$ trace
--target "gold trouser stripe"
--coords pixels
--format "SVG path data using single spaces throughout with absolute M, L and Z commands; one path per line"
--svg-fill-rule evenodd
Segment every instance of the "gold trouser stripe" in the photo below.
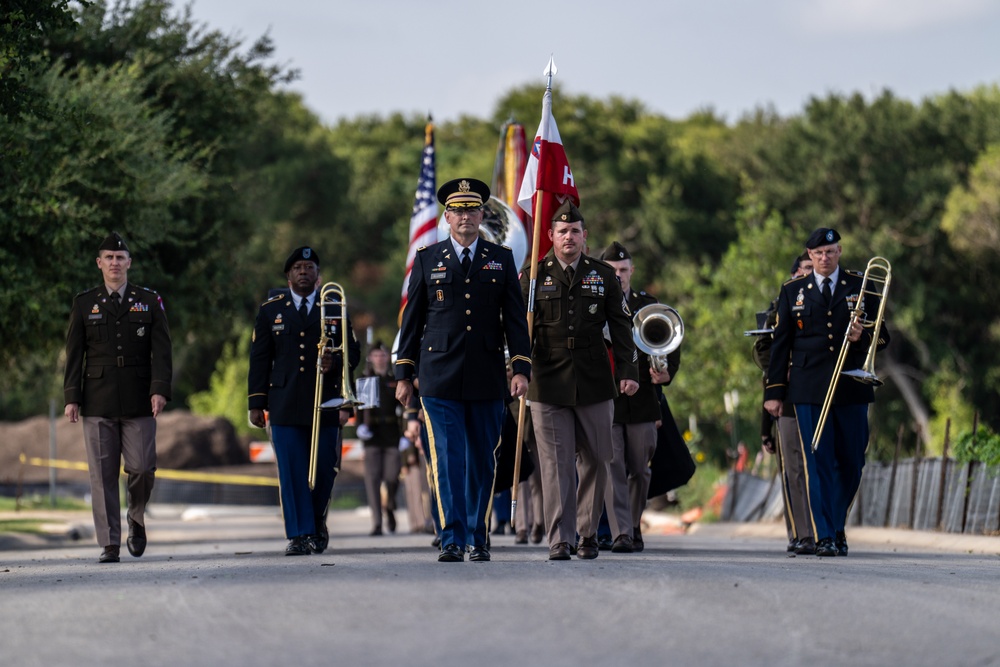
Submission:
M 819 535 L 816 527 L 813 509 L 811 503 L 810 480 L 810 476 L 804 448 L 812 444 L 807 445 L 803 442 L 801 428 L 798 427 L 797 408 L 792 407 L 796 410 L 797 429 L 801 455 L 802 455 L 802 460 L 806 485 L 806 501 L 810 517 L 814 539 L 819 540 Z
M 420 400 L 424 412 L 426 425 L 429 439 L 429 447 L 431 467 L 431 476 L 434 488 L 437 507 L 440 519 L 440 524 L 443 529 L 446 524 L 445 514 L 441 497 L 440 488 L 438 477 L 437 455 L 433 425 L 428 412 L 424 403 L 423 396 Z

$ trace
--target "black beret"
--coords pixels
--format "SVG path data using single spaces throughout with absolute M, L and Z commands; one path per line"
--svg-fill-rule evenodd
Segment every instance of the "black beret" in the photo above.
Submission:
M 836 230 L 828 228 L 819 228 L 812 233 L 806 242 L 805 247 L 808 249 L 814 249 L 821 246 L 830 245 L 838 242 L 842 238 Z
M 490 188 L 486 183 L 472 178 L 462 178 L 449 181 L 439 188 L 437 194 L 438 201 L 447 208 L 480 207 L 484 205 L 490 197 Z
M 106 250 L 115 251 L 122 251 L 129 252 L 128 247 L 123 238 L 116 232 L 111 232 L 101 243 L 98 249 L 99 253 Z
M 285 262 L 283 272 L 287 274 L 294 263 L 300 260 L 306 260 L 314 262 L 318 268 L 320 264 L 320 260 L 315 250 L 308 246 L 304 246 L 294 249 Z
M 628 259 L 632 259 L 628 249 L 615 240 L 605 249 L 599 258 L 603 261 L 622 261 Z
M 551 222 L 584 222 L 584 219 L 578 208 L 574 205 L 571 199 L 567 198 L 559 208 L 555 212 Z

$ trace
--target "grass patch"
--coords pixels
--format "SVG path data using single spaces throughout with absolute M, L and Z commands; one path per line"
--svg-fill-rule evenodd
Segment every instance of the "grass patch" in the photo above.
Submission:
M 52 506 L 50 497 L 37 494 L 22 496 L 19 502 L 15 497 L 0 496 L 0 511 L 33 510 L 55 510 L 88 511 L 91 507 L 81 499 L 57 496 L 55 508 Z
M 42 533 L 41 527 L 46 521 L 39 519 L 0 519 L 0 534 L 9 533 L 27 533 L 38 534 Z

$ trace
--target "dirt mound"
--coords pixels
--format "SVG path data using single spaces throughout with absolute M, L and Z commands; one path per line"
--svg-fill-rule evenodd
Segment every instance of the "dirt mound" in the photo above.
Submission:
M 249 463 L 248 449 L 237 436 L 231 424 L 224 418 L 199 416 L 184 410 L 174 410 L 157 417 L 157 467 L 163 469 L 197 469 L 209 467 L 242 465 Z M 50 458 L 50 420 L 43 415 L 18 422 L 0 422 L 0 483 L 15 483 L 22 472 L 19 457 L 23 452 L 27 457 Z M 82 422 L 73 424 L 61 415 L 56 420 L 56 459 L 86 463 Z M 23 481 L 27 483 L 42 482 L 48 480 L 48 468 L 26 464 L 23 469 Z M 59 469 L 58 474 L 60 481 L 88 481 L 87 471 Z

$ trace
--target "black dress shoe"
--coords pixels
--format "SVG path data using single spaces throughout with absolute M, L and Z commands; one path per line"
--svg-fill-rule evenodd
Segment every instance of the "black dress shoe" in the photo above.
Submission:
M 614 541 L 611 550 L 614 553 L 632 553 L 634 550 L 634 546 L 632 538 L 626 534 L 620 534 Z
M 571 560 L 570 546 L 567 542 L 560 542 L 550 546 L 548 560 Z
M 596 536 L 590 536 L 581 539 L 577 549 L 577 557 L 581 559 L 596 559 L 598 556 L 600 548 Z
M 805 538 L 799 538 L 796 543 L 796 547 L 794 553 L 798 555 L 816 555 L 816 545 L 813 537 L 807 537 Z
M 435 534 L 435 535 L 431 543 L 431 546 L 435 548 L 440 548 L 441 544 L 441 539 L 440 535 Z
M 528 544 L 528 534 L 526 530 L 520 529 L 516 531 L 514 543 L 519 545 Z
M 120 545 L 109 545 L 104 547 L 99 557 L 99 563 L 115 563 L 120 562 Z
M 313 553 L 321 554 L 327 549 L 329 541 L 329 534 L 324 522 L 324 525 L 318 526 L 319 532 L 310 538 Z
M 635 526 L 633 530 L 633 552 L 640 552 L 644 550 L 644 543 L 641 532 L 641 526 Z
M 386 518 L 387 528 L 390 533 L 395 534 L 397 527 L 397 523 L 395 515 L 393 510 L 386 510 Z
M 614 542 L 610 535 L 601 535 L 597 537 L 597 542 L 599 550 L 603 550 L 607 551 L 612 549 Z
M 539 544 L 544 537 L 544 527 L 540 524 L 536 524 L 532 527 L 529 539 L 534 544 Z
M 462 562 L 464 559 L 464 554 L 460 547 L 454 544 L 450 544 L 442 548 L 441 552 L 438 557 L 438 562 Z
M 837 531 L 835 537 L 834 543 L 837 550 L 837 555 L 841 557 L 846 557 L 848 554 L 848 546 L 845 531 Z
M 499 521 L 493 529 L 492 532 L 493 535 L 505 535 L 507 526 L 508 525 L 506 521 Z
M 473 547 L 470 552 L 469 560 L 476 562 L 487 562 L 491 560 L 490 552 L 488 548 L 484 546 Z
M 370 531 L 369 536 L 381 536 L 383 535 L 383 531 L 381 527 L 382 526 L 377 526 Z
M 789 541 L 786 548 L 786 552 L 791 553 L 795 553 L 797 547 L 800 539 L 792 537 Z
M 128 517 L 128 524 L 129 528 L 128 535 L 126 542 L 129 553 L 134 557 L 140 557 L 144 552 L 147 542 L 144 526 L 139 524 Z
M 285 556 L 294 556 L 307 555 L 311 553 L 307 537 L 303 536 L 298 536 L 290 539 L 286 547 L 285 552 Z
M 837 550 L 832 538 L 824 538 L 815 543 L 815 555 L 821 557 L 833 557 L 837 556 Z

